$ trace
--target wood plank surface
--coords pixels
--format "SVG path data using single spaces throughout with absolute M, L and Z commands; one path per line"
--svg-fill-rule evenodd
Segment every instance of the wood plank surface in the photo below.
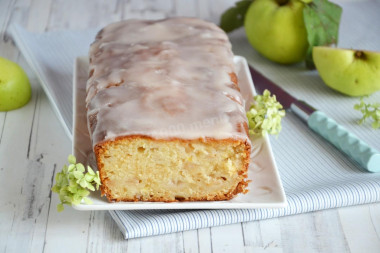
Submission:
M 63 213 L 57 213 L 56 208 L 59 199 L 49 191 L 54 181 L 54 175 L 66 162 L 66 157 L 71 151 L 71 142 L 67 137 L 37 79 L 10 38 L 8 32 L 10 23 L 17 23 L 34 32 L 39 32 L 70 29 L 83 29 L 102 26 L 113 21 L 130 18 L 147 18 L 156 19 L 174 16 L 194 16 L 217 22 L 222 12 L 235 2 L 231 0 L 143 0 L 107 0 L 0 0 L 0 56 L 18 62 L 26 71 L 32 83 L 32 100 L 24 107 L 14 111 L 0 113 L 0 252 L 164 252 L 200 252 L 353 252 L 380 252 L 380 203 L 317 212 L 254 222 L 249 222 L 143 238 L 125 240 L 109 214 L 105 211 L 89 212 L 79 212 L 67 207 Z

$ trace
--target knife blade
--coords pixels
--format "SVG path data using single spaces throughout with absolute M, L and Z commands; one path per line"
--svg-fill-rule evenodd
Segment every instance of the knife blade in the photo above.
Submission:
M 266 77 L 251 66 L 249 66 L 250 73 L 254 84 L 261 94 L 266 89 L 276 96 L 277 100 L 282 104 L 285 110 L 290 110 L 305 122 L 309 128 L 310 128 L 345 154 L 357 162 L 369 172 L 380 172 L 380 152 L 370 146 L 355 135 L 339 124 L 334 120 L 321 111 L 314 108 L 305 102 L 294 97 Z

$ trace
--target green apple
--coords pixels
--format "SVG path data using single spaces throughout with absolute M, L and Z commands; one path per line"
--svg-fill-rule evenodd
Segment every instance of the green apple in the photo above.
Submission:
M 352 96 L 361 96 L 370 94 L 380 89 L 380 52 L 375 52 L 360 50 L 356 50 L 335 48 L 318 46 L 313 48 L 313 59 L 316 67 L 321 77 L 327 86 L 344 94 Z
M 273 61 L 284 64 L 290 64 L 298 62 L 304 59 L 308 48 L 307 34 L 303 17 L 303 13 L 304 3 L 299 0 L 255 0 L 250 6 L 246 14 L 244 24 L 245 29 L 248 39 L 251 44 L 260 54 Z
M 0 111 L 7 111 L 19 108 L 26 104 L 30 100 L 31 94 L 31 87 L 27 75 L 19 65 L 7 59 L 0 57 Z

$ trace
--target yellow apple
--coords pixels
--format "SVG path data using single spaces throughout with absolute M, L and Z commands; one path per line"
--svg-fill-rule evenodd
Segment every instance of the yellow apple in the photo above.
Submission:
M 0 57 L 0 111 L 7 111 L 19 108 L 26 104 L 30 100 L 31 94 L 31 87 L 27 75 L 19 65 L 7 59 Z
M 356 50 L 335 48 L 318 46 L 313 48 L 313 59 L 316 67 L 321 77 L 327 86 L 344 94 L 352 96 L 361 96 L 370 94 L 380 89 L 380 52 L 375 52 L 360 50 Z
M 307 35 L 303 17 L 303 13 L 304 3 L 299 0 L 255 0 L 250 6 L 246 14 L 244 24 L 245 29 L 248 39 L 251 44 L 260 54 L 273 61 L 284 64 L 289 64 L 298 62 L 304 59 L 308 48 Z

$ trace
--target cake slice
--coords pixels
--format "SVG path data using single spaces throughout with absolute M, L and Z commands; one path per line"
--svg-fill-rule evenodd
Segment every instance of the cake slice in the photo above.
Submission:
M 239 90 L 237 77 L 235 73 L 231 45 L 225 33 L 214 24 L 194 18 L 174 18 L 155 21 L 137 20 L 128 20 L 108 25 L 99 32 L 90 48 L 89 56 L 90 62 L 86 101 L 89 130 L 102 183 L 101 192 L 111 201 L 181 201 L 228 200 L 237 194 L 246 192 L 247 176 L 251 146 L 249 138 L 243 100 Z

